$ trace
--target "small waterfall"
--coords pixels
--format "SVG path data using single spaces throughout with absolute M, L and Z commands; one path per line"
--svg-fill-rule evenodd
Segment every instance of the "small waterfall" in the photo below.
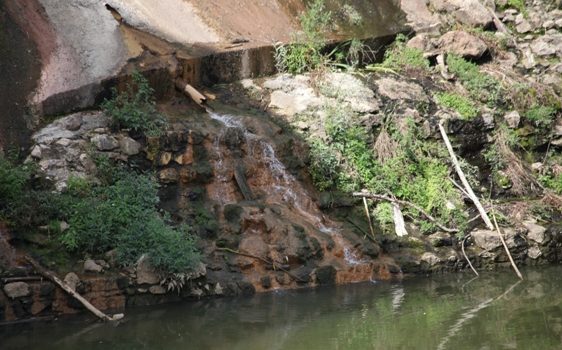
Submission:
M 215 164 L 221 192 L 214 196 L 223 204 L 228 203 L 227 187 L 231 179 L 226 177 L 226 173 L 230 175 L 233 164 L 229 164 L 227 155 L 221 146 L 221 141 L 228 128 L 235 128 L 242 131 L 248 148 L 248 155 L 251 161 L 256 161 L 262 163 L 264 168 L 268 170 L 270 180 L 265 183 L 256 183 L 252 186 L 259 188 L 265 195 L 264 202 L 274 204 L 281 204 L 294 210 L 298 216 L 304 219 L 322 233 L 330 236 L 342 250 L 342 262 L 347 266 L 346 271 L 341 271 L 346 275 L 352 276 L 355 272 L 362 270 L 370 266 L 370 261 L 361 258 L 361 254 L 344 239 L 337 225 L 325 219 L 316 204 L 310 200 L 310 196 L 297 179 L 290 173 L 279 159 L 272 144 L 265 139 L 249 131 L 240 118 L 230 115 L 219 114 L 215 112 L 209 112 L 211 118 L 221 123 L 225 128 L 215 139 L 213 146 L 218 154 L 218 158 Z

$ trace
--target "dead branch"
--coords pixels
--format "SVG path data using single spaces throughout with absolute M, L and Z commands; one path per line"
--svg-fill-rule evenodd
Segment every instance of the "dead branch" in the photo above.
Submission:
M 217 247 L 216 250 L 221 251 L 227 252 L 233 254 L 247 257 L 255 259 L 260 261 L 268 265 L 270 265 L 275 269 L 281 270 L 294 279 L 300 282 L 306 282 L 286 269 L 279 263 L 275 262 L 276 261 L 266 259 L 262 257 L 255 255 L 224 247 Z
M 523 277 L 521 273 L 515 263 L 507 245 L 504 238 L 502 233 L 497 223 L 496 217 L 493 208 L 491 212 L 494 222 L 495 228 L 499 236 L 503 246 L 507 254 L 511 264 L 517 275 L 523 281 Z
M 469 266 L 476 275 L 477 276 L 479 276 L 479 274 L 475 268 L 473 266 L 465 251 L 465 244 L 466 240 L 470 237 L 470 234 L 469 234 L 465 236 L 461 244 L 461 250 L 463 255 Z
M 59 278 L 52 272 L 42 267 L 39 263 L 29 256 L 25 256 L 25 258 L 34 268 L 38 273 L 42 275 L 56 284 L 60 287 L 71 296 L 77 300 L 88 310 L 97 317 L 104 321 L 114 322 L 121 319 L 125 316 L 122 314 L 117 314 L 110 316 L 102 312 L 94 306 Z
M 457 173 L 469 197 L 473 202 L 477 208 L 484 222 L 489 229 L 493 231 L 494 227 L 484 208 L 475 194 L 467 180 L 465 175 L 461 168 L 448 137 L 444 128 L 440 122 L 438 125 L 443 139 L 449 152 L 452 161 L 455 167 Z
M 381 201 L 388 201 L 388 202 L 410 207 L 418 211 L 429 220 L 433 222 L 437 227 L 446 232 L 450 233 L 454 233 L 458 232 L 458 229 L 450 228 L 446 227 L 440 223 L 432 216 L 416 204 L 407 201 L 396 199 L 383 195 L 374 194 L 365 192 L 354 192 L 353 195 L 355 197 L 362 197 Z
M 364 196 L 363 198 L 363 201 L 366 215 L 368 220 L 370 231 L 373 238 L 375 238 L 375 232 L 373 227 L 372 220 L 370 214 L 368 205 L 367 200 Z

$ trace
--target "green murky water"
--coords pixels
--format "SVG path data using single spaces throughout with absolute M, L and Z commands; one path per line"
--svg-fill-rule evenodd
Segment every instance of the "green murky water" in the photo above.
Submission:
M 509 271 L 485 274 L 476 280 L 468 274 L 411 279 L 401 283 L 361 284 L 332 288 L 274 293 L 247 298 L 218 299 L 201 302 L 176 304 L 146 309 L 129 310 L 125 322 L 115 326 L 78 320 L 13 328 L 0 329 L 1 349 L 156 349 L 307 349 L 562 349 L 562 266 L 525 271 L 526 281 L 519 283 Z

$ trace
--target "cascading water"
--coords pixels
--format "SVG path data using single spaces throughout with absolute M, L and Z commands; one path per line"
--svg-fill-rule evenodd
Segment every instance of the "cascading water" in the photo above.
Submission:
M 223 205 L 236 200 L 227 194 L 232 178 L 226 175 L 232 173 L 235 165 L 228 161 L 228 152 L 221 144 L 227 131 L 232 128 L 237 129 L 243 134 L 248 150 L 247 156 L 253 161 L 260 162 L 260 167 L 267 169 L 269 181 L 265 183 L 254 183 L 253 188 L 265 194 L 262 200 L 269 204 L 280 204 L 288 208 L 322 234 L 329 235 L 341 250 L 340 260 L 346 267 L 342 272 L 342 278 L 348 282 L 352 281 L 352 276 L 358 272 L 370 271 L 372 261 L 362 258 L 361 253 L 351 245 L 342 235 L 337 225 L 324 217 L 314 202 L 310 200 L 310 196 L 295 177 L 291 174 L 277 156 L 274 147 L 267 139 L 260 137 L 248 130 L 241 117 L 216 113 L 209 111 L 210 117 L 222 124 L 223 128 L 214 141 L 213 146 L 217 155 L 217 159 L 214 165 L 217 179 L 219 183 L 220 193 L 216 193 L 214 197 Z

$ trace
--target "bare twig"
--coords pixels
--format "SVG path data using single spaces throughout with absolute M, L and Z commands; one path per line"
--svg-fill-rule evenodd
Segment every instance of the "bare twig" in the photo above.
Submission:
M 221 251 L 227 252 L 233 254 L 247 257 L 259 260 L 259 261 L 263 262 L 268 265 L 272 265 L 274 269 L 277 269 L 282 271 L 286 273 L 291 277 L 296 280 L 300 282 L 306 282 L 283 267 L 282 267 L 280 263 L 274 262 L 276 261 L 266 259 L 262 257 L 255 255 L 228 248 L 223 248 L 217 247 L 216 250 Z
M 367 200 L 364 196 L 363 198 L 363 201 L 366 215 L 368 220 L 370 231 L 373 238 L 375 238 L 375 232 L 373 227 L 372 220 L 370 214 L 368 205 Z
M 440 223 L 432 216 L 416 204 L 407 201 L 396 199 L 383 195 L 374 194 L 365 192 L 356 192 L 352 194 L 355 197 L 371 198 L 370 199 L 386 201 L 413 208 L 419 212 L 429 220 L 433 222 L 438 227 L 442 230 L 449 233 L 455 233 L 459 231 L 456 229 L 446 227 Z
M 475 276 L 479 276 L 479 274 L 475 268 L 473 266 L 470 260 L 466 254 L 465 249 L 465 241 L 469 238 L 470 234 L 469 234 L 465 236 L 461 244 L 461 248 L 463 255 L 468 263 L 473 272 L 477 275 Z
M 502 233 L 497 223 L 496 217 L 493 208 L 492 211 L 491 211 L 495 226 L 495 228 L 498 234 L 510 261 L 511 264 L 515 272 L 520 279 L 523 280 L 523 277 L 521 273 L 515 263 L 507 245 L 504 238 Z

